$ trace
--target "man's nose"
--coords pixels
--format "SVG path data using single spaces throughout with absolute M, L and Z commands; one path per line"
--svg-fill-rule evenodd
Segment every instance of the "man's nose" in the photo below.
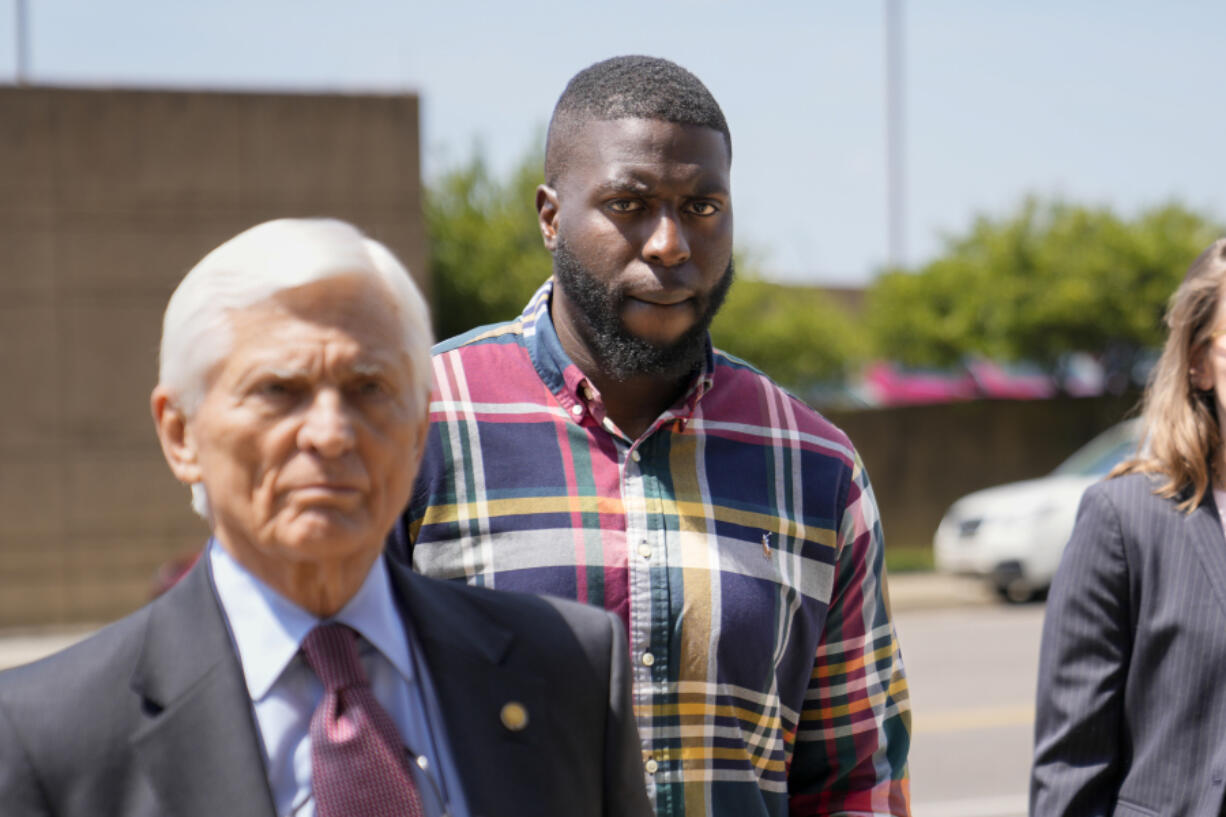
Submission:
M 351 417 L 342 397 L 336 390 L 324 389 L 317 393 L 308 407 L 302 424 L 299 429 L 299 447 L 304 450 L 312 450 L 324 457 L 335 458 L 347 453 L 355 445 L 355 433 Z
M 654 224 L 651 233 L 644 248 L 644 257 L 651 263 L 666 267 L 674 267 L 682 264 L 690 258 L 690 249 L 677 213 L 669 211 L 662 211 Z

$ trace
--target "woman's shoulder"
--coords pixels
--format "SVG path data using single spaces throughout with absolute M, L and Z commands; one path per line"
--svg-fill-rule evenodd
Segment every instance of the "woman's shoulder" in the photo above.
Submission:
M 1120 518 L 1143 517 L 1152 520 L 1168 516 L 1183 518 L 1187 514 L 1178 506 L 1186 497 L 1186 493 L 1182 492 L 1172 497 L 1160 495 L 1159 490 L 1169 482 L 1165 475 L 1158 473 L 1136 471 L 1105 479 L 1089 487 L 1084 493 L 1082 503 L 1083 512 L 1092 508 L 1103 510 L 1110 507 L 1112 513 Z
M 1148 495 L 1157 497 L 1154 493 L 1165 480 L 1161 474 L 1141 471 L 1133 471 L 1118 476 L 1106 478 L 1092 485 L 1087 491 L 1110 496 Z

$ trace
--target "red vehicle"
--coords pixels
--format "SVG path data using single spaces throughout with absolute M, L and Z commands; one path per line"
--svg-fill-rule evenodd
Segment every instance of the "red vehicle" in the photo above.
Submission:
M 1050 376 L 1036 365 L 1024 363 L 1001 364 L 986 358 L 971 358 L 966 363 L 966 368 L 974 380 L 981 396 L 986 398 L 1027 400 L 1032 399 L 1047 399 L 1056 395 L 1057 390 Z
M 908 368 L 896 363 L 885 361 L 876 361 L 868 366 L 863 375 L 863 387 L 869 400 L 876 405 L 887 406 L 949 402 L 975 399 L 979 394 L 974 378 L 963 368 L 949 370 Z
M 862 375 L 862 389 L 868 402 L 873 405 L 887 406 L 952 402 L 982 398 L 1021 400 L 1046 399 L 1056 396 L 1058 390 L 1053 379 L 1038 366 L 1026 363 L 1003 364 L 986 358 L 968 358 L 963 364 L 943 369 L 910 367 L 888 361 L 877 361 L 869 365 Z

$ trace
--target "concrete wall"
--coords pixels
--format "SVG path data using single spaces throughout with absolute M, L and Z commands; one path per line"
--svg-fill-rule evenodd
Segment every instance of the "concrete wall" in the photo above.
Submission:
M 421 278 L 427 268 L 420 188 L 417 98 L 410 96 L 339 96 L 0 88 L 0 626 L 111 619 L 144 602 L 154 570 L 163 560 L 198 547 L 207 533 L 161 459 L 149 417 L 148 394 L 154 384 L 161 313 L 174 286 L 194 263 L 221 241 L 260 221 L 286 215 L 328 215 L 347 219 L 388 245 Z
M 1123 418 L 1137 404 L 1138 394 L 1133 396 L 1028 401 L 979 401 L 938 405 L 912 406 L 825 414 L 851 437 L 868 471 L 880 509 L 886 542 L 888 548 L 929 547 L 940 519 L 953 502 L 970 491 L 1047 474 L 1084 443 Z

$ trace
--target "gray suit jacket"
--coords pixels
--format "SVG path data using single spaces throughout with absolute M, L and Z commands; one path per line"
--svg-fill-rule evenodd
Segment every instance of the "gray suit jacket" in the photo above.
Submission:
M 164 597 L 68 650 L 37 663 L 0 673 L 0 813 L 6 815 L 221 817 L 271 817 L 274 813 L 257 732 L 238 660 L 213 589 L 205 558 Z M 644 788 L 641 752 L 630 706 L 627 648 L 621 623 L 603 611 L 569 602 L 476 588 L 424 578 L 390 561 L 389 569 L 397 598 L 418 633 L 437 691 L 467 801 L 472 815 L 651 815 Z M 500 723 L 501 707 L 510 700 L 524 704 L 530 717 L 524 730 L 512 733 Z
M 1043 630 L 1037 703 L 1035 762 L 1031 784 L 1031 812 L 1038 817 L 1116 815 L 1131 817 L 1178 815 L 1215 817 L 1221 813 L 1226 775 L 1226 541 L 1211 494 L 1189 515 L 1152 493 L 1157 482 L 1144 475 L 1130 475 L 1094 485 L 1083 496 L 1076 526 L 1051 590 Z

